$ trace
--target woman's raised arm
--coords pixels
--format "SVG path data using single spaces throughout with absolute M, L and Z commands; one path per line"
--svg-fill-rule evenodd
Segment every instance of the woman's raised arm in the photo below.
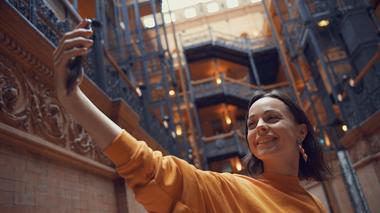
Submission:
M 87 55 L 89 49 L 93 45 L 93 41 L 89 39 L 93 32 L 84 28 L 90 23 L 86 20 L 83 20 L 74 30 L 65 34 L 53 54 L 54 70 L 54 82 L 56 86 L 57 96 L 61 103 L 64 107 L 82 127 L 84 127 L 89 134 L 100 148 L 104 149 L 115 137 L 121 133 L 122 129 L 97 108 L 80 89 L 79 86 L 83 78 L 83 74 L 77 81 L 71 93 L 67 94 L 66 82 L 68 74 L 68 64 L 72 57 Z

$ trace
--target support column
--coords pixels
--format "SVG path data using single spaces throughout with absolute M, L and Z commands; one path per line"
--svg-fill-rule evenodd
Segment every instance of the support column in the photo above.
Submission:
M 107 93 L 106 82 L 106 68 L 105 64 L 103 51 L 105 39 L 104 38 L 104 24 L 103 26 L 104 19 L 102 18 L 105 5 L 104 6 L 104 1 L 100 0 L 96 0 L 96 16 L 102 24 L 102 26 L 97 28 L 95 28 L 94 37 L 94 43 L 93 48 L 95 60 L 94 61 L 94 67 L 95 71 L 94 75 L 95 81 L 100 88 Z

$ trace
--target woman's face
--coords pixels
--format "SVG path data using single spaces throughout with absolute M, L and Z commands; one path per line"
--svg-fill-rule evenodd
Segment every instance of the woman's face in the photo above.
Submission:
M 247 135 L 250 150 L 259 160 L 282 159 L 298 159 L 299 155 L 299 151 L 297 145 L 297 140 L 306 138 L 307 129 L 305 124 L 297 124 L 294 120 L 293 116 L 288 109 L 288 107 L 279 99 L 269 97 L 265 97 L 258 100 L 250 107 L 247 121 L 248 131 L 248 137 Z

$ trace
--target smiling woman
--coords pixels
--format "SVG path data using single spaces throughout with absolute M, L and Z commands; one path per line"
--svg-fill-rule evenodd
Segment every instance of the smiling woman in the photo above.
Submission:
M 187 162 L 174 156 L 164 156 L 160 151 L 154 151 L 144 142 L 138 140 L 125 130 L 121 128 L 98 109 L 80 88 L 82 77 L 76 80 L 72 92 L 68 93 L 66 84 L 68 65 L 72 57 L 87 55 L 93 43 L 90 38 L 93 32 L 85 28 L 89 23 L 87 19 L 80 23 L 76 29 L 65 34 L 53 54 L 54 68 L 54 84 L 56 88 L 57 98 L 74 119 L 84 127 L 96 143 L 113 162 L 118 173 L 135 193 L 135 198 L 150 212 L 298 212 L 325 212 L 321 203 L 303 188 L 299 183 L 299 179 L 311 178 L 322 180 L 325 169 L 320 149 L 314 138 L 311 125 L 300 108 L 283 96 L 272 93 L 257 95 L 250 101 L 249 116 L 247 127 L 247 139 L 251 153 L 249 160 L 249 170 L 256 178 L 236 174 L 212 172 L 199 170 Z M 305 155 L 310 156 L 307 162 L 300 157 Z M 236 168 L 242 168 L 237 163 Z
M 294 175 L 298 176 L 301 180 L 306 179 L 313 179 L 319 181 L 324 180 L 329 173 L 326 163 L 325 163 L 320 145 L 315 137 L 312 125 L 301 108 L 294 103 L 286 96 L 277 92 L 261 93 L 255 95 L 249 103 L 249 109 L 246 126 L 246 139 L 251 151 L 251 153 L 246 156 L 245 161 L 248 172 L 251 176 L 258 176 L 268 171 L 282 171 L 283 174 Z

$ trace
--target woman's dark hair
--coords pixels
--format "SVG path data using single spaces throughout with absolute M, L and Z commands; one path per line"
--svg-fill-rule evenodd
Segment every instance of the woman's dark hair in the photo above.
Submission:
M 254 102 L 262 98 L 267 97 L 275 98 L 283 102 L 287 107 L 290 112 L 293 116 L 295 122 L 299 124 L 305 124 L 307 127 L 307 134 L 302 144 L 302 146 L 308 156 L 307 163 L 300 155 L 299 164 L 299 172 L 298 176 L 300 180 L 304 180 L 313 179 L 317 181 L 321 181 L 325 179 L 329 173 L 329 170 L 327 166 L 322 152 L 322 148 L 320 144 L 317 140 L 314 133 L 314 129 L 303 110 L 287 96 L 283 94 L 278 91 L 266 92 L 262 92 L 260 91 L 252 97 L 248 105 L 248 111 Z M 263 163 L 260 159 L 256 158 L 250 151 L 244 160 L 247 171 L 250 176 L 256 176 L 261 174 L 264 172 Z M 248 138 L 248 131 L 247 120 L 246 118 L 245 131 L 246 141 L 249 147 Z M 248 119 L 248 112 L 247 117 Z

